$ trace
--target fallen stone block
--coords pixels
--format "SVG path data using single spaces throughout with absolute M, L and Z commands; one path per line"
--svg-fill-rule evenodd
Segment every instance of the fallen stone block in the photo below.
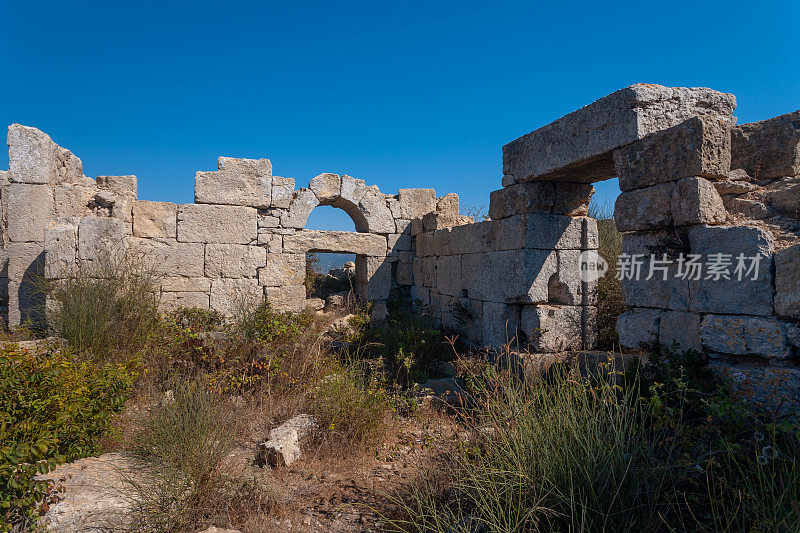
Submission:
M 508 144 L 503 147 L 503 162 L 504 184 L 528 181 L 566 181 L 590 183 L 616 177 L 611 151 L 642 139 L 646 136 L 674 126 L 698 115 L 717 116 L 723 118 L 731 117 L 736 104 L 734 96 L 703 88 L 673 88 L 650 84 L 637 84 L 612 93 L 591 104 L 571 113 Z
M 212 278 L 257 278 L 259 268 L 265 268 L 267 253 L 263 247 L 232 244 L 207 244 L 205 248 L 205 276 Z
M 267 159 L 251 159 L 220 157 L 218 161 L 218 171 L 210 172 L 197 172 L 195 178 L 195 202 L 205 204 L 218 204 L 266 208 L 271 206 L 272 170 L 271 162 Z
M 257 459 L 260 464 L 267 464 L 272 467 L 289 466 L 301 457 L 301 443 L 315 431 L 319 429 L 319 425 L 311 415 L 301 414 L 294 417 L 285 422 L 278 427 L 270 430 L 269 439 L 259 445 L 259 451 Z
M 626 311 L 618 317 L 616 329 L 618 333 L 620 345 L 627 348 L 651 350 L 655 348 L 658 344 L 658 335 L 660 319 L 663 312 L 659 309 L 637 308 L 633 308 Z
M 744 124 L 734 127 L 732 131 L 732 168 L 743 169 L 758 180 L 800 175 L 800 110 L 790 113 L 762 121 Z
M 708 115 L 693 117 L 668 129 L 652 134 L 633 144 L 614 151 L 614 161 L 621 191 L 627 191 L 643 188 L 692 176 L 724 178 L 730 170 L 731 128 L 732 121 L 729 115 L 716 116 Z
M 665 183 L 653 186 L 621 193 L 615 202 L 614 217 L 617 228 L 620 232 L 624 232 L 667 228 L 673 225 L 671 203 L 675 187 L 675 183 Z
M 709 366 L 713 372 L 729 383 L 735 396 L 751 405 L 755 405 L 779 416 L 796 417 L 800 409 L 800 370 L 795 368 L 764 366 L 735 366 L 712 361 Z
M 782 215 L 797 219 L 800 215 L 800 176 L 780 179 L 770 184 L 765 188 L 764 193 L 767 202 L 771 207 Z
M 676 183 L 671 200 L 671 210 L 673 222 L 677 226 L 703 224 L 712 225 L 726 223 L 727 213 L 721 197 L 714 186 L 706 179 L 699 177 L 688 177 L 680 180 Z
M 258 232 L 257 221 L 257 210 L 252 207 L 220 205 L 183 204 L 178 206 L 177 217 L 177 240 L 181 242 L 193 242 L 227 244 L 248 244 L 256 241 Z
M 171 202 L 137 201 L 133 205 L 133 234 L 135 237 L 150 238 L 169 238 L 174 239 L 177 235 L 177 205 Z

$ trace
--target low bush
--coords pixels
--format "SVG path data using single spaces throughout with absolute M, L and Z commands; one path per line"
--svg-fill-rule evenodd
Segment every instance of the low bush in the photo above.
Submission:
M 605 275 L 598 280 L 597 287 L 598 313 L 598 347 L 602 349 L 615 350 L 618 346 L 619 340 L 616 328 L 617 319 L 625 310 L 620 281 L 617 277 L 617 261 L 622 249 L 622 242 L 621 233 L 617 230 L 613 215 L 613 205 L 608 202 L 591 202 L 589 210 L 589 216 L 596 219 L 598 228 L 598 254 L 608 263 L 608 270 Z
M 137 376 L 138 369 L 134 363 L 122 364 L 101 364 L 79 359 L 67 353 L 56 352 L 39 354 L 8 346 L 0 352 L 0 525 L 0 530 L 9 530 L 12 524 L 24 525 L 36 515 L 36 506 L 40 503 L 48 488 L 46 483 L 34 481 L 34 475 L 48 472 L 58 464 L 96 453 L 98 440 L 122 407 Z
M 157 288 L 158 278 L 154 271 L 139 258 L 131 255 L 115 256 L 107 255 L 97 261 L 90 267 L 78 270 L 65 279 L 51 282 L 45 288 L 53 305 L 48 306 L 47 320 L 56 333 L 67 341 L 74 350 L 101 358 L 106 358 L 117 353 L 131 354 L 141 350 L 159 325 Z

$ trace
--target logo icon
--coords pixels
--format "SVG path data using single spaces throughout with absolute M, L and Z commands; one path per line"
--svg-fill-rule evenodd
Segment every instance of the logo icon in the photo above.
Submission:
M 600 256 L 596 250 L 586 250 L 581 253 L 579 257 L 580 278 L 584 282 L 591 282 L 596 281 L 603 277 L 608 270 L 608 263 Z

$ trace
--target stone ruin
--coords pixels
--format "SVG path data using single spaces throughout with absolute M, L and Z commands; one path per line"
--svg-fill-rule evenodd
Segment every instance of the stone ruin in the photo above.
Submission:
M 594 182 L 618 177 L 621 193 L 614 208 L 617 227 L 623 234 L 623 255 L 633 257 L 643 276 L 621 280 L 626 310 L 617 322 L 621 345 L 632 349 L 663 345 L 709 352 L 718 364 L 752 380 L 798 380 L 795 368 L 800 342 L 800 111 L 743 126 L 735 124 L 735 96 L 703 88 L 673 88 L 639 83 L 609 95 L 503 146 L 502 188 L 490 194 L 489 220 L 476 222 L 460 213 L 456 194 L 437 197 L 433 189 L 401 189 L 393 196 L 350 176 L 325 173 L 312 178 L 307 188 L 295 189 L 294 179 L 273 176 L 271 161 L 220 157 L 217 171 L 196 173 L 194 204 L 138 201 L 135 176 L 84 177 L 81 160 L 37 129 L 14 124 L 8 128 L 10 171 L 0 172 L 2 208 L 2 290 L 5 318 L 12 327 L 34 317 L 42 305 L 32 288 L 37 275 L 60 280 L 112 250 L 133 249 L 151 259 L 161 272 L 160 300 L 164 310 L 181 306 L 211 308 L 230 315 L 238 301 L 267 299 L 277 310 L 301 311 L 307 302 L 303 281 L 306 252 L 356 253 L 357 294 L 372 305 L 374 321 L 385 318 L 389 299 L 403 299 L 477 345 L 497 348 L 509 342 L 537 353 L 593 348 L 596 336 L 597 305 L 596 280 L 581 274 L 582 257 L 598 249 L 597 224 L 587 215 Z M 304 229 L 309 213 L 320 204 L 341 208 L 354 220 L 356 232 L 315 231 Z M 687 277 L 682 257 L 730 255 L 730 273 L 717 279 Z M 760 275 L 738 279 L 734 272 L 737 256 L 760 257 Z

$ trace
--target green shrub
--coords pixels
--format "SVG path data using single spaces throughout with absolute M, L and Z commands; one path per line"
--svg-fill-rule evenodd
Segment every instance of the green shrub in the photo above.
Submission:
M 145 346 L 150 336 L 159 326 L 157 287 L 158 278 L 152 269 L 139 258 L 132 256 L 115 257 L 108 255 L 94 262 L 92 266 L 77 270 L 67 278 L 50 283 L 48 290 L 53 305 L 48 307 L 48 321 L 58 335 L 67 340 L 71 347 L 82 353 L 90 353 L 96 357 L 105 358 L 116 352 L 137 352 Z
M 47 472 L 62 462 L 93 454 L 97 451 L 98 440 L 122 406 L 137 376 L 135 365 L 99 364 L 80 360 L 62 353 L 36 354 L 7 347 L 0 354 L 0 524 L 0 530 L 8 530 L 11 524 L 25 523 L 35 515 L 35 507 L 46 493 L 47 484 L 32 480 L 36 474 Z
M 622 242 L 621 233 L 617 230 L 613 215 L 613 205 L 608 202 L 591 202 L 589 209 L 589 216 L 596 219 L 598 228 L 598 254 L 608 263 L 608 270 L 604 276 L 598 280 L 597 288 L 598 312 L 597 326 L 598 330 L 598 348 L 612 350 L 618 347 L 619 341 L 616 325 L 617 319 L 625 310 L 620 281 L 617 277 L 617 261 L 622 249 Z

